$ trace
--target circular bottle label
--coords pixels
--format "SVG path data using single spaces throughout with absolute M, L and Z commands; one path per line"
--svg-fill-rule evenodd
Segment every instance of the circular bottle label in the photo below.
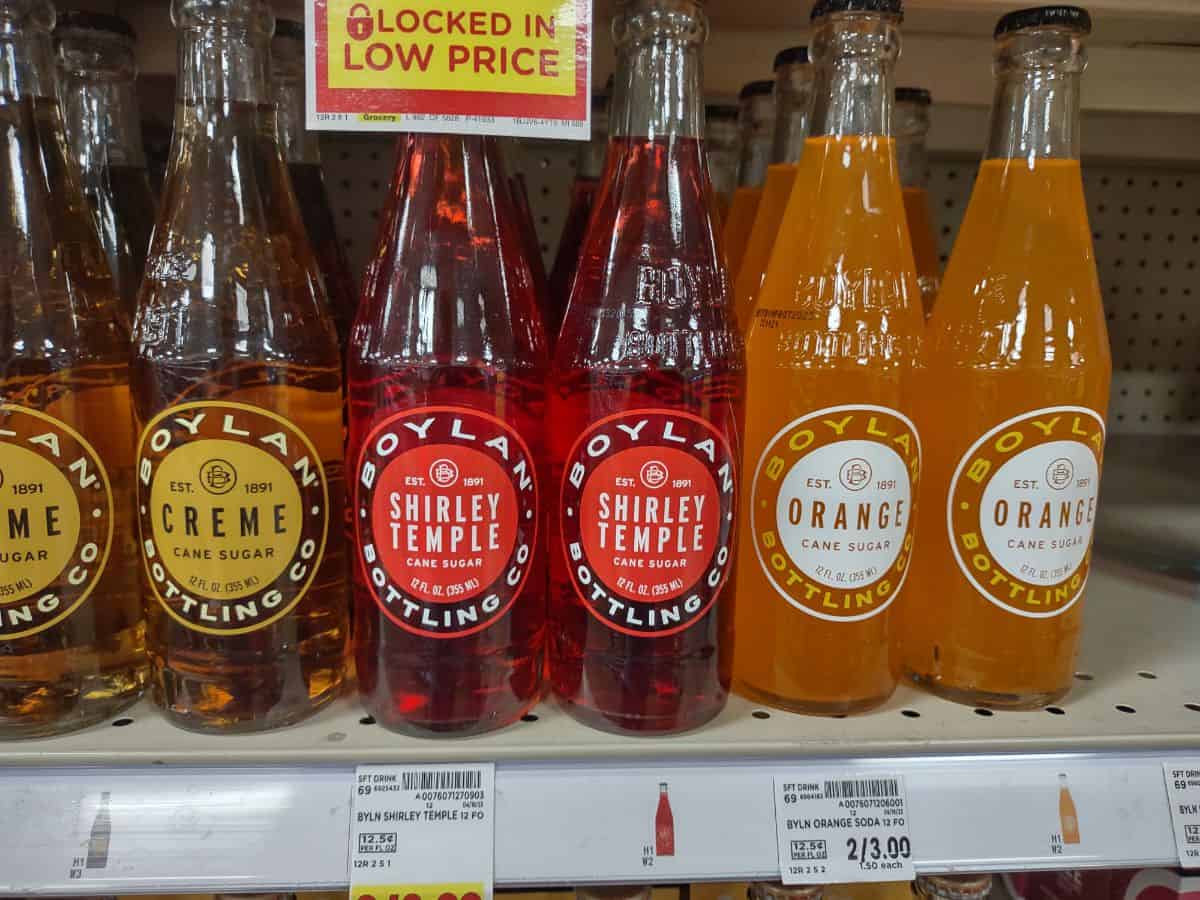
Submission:
M 0 642 L 35 635 L 63 621 L 90 596 L 106 566 L 113 537 L 114 506 L 108 473 L 93 447 L 68 424 L 39 411 L 16 405 L 0 404 L 0 545 Z
M 576 442 L 566 460 L 560 500 L 560 518 L 567 566 L 574 586 L 588 611 L 606 625 L 627 635 L 661 637 L 681 632 L 703 617 L 715 601 L 729 573 L 735 508 L 735 467 L 726 438 L 708 422 L 687 412 L 659 409 L 625 411 L 592 424 Z
M 323 557 L 328 528 L 328 488 L 321 458 L 309 439 L 291 422 L 262 408 L 217 400 L 183 404 L 160 413 L 143 430 L 138 453 L 137 491 L 143 562 L 154 593 L 169 615 L 183 626 L 210 635 L 239 635 L 263 628 L 286 616 L 309 590 Z
M 506 614 L 523 589 L 531 568 L 538 531 L 538 489 L 535 463 L 522 437 L 502 420 L 479 411 L 456 407 L 423 407 L 391 416 L 373 430 L 364 443 L 356 471 L 355 515 L 357 550 L 366 581 L 382 612 L 397 625 L 417 635 L 443 639 L 466 636 L 485 629 Z
M 982 436 L 962 457 L 950 485 L 947 514 L 950 540 L 959 568 L 982 596 L 1002 609 L 1024 617 L 1045 618 L 1062 614 L 1080 599 L 1088 576 L 1105 436 L 1105 421 L 1090 408 L 1064 406 L 1040 409 L 1009 419 Z
M 823 409 L 791 422 L 771 439 L 759 459 L 752 487 L 752 538 L 762 571 L 780 596 L 797 609 L 825 621 L 857 622 L 880 614 L 895 600 L 906 578 L 914 539 L 913 499 L 920 479 L 921 449 L 915 425 L 901 413 L 885 407 L 851 405 Z

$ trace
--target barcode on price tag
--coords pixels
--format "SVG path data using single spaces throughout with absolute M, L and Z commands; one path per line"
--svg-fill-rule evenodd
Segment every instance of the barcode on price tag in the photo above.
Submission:
M 914 877 L 906 795 L 902 778 L 894 775 L 847 778 L 831 772 L 796 771 L 774 777 L 777 835 L 781 873 L 784 884 L 809 884 L 908 881 Z
M 1164 773 L 1178 855 L 1182 867 L 1190 869 L 1200 868 L 1200 758 L 1164 762 Z
M 494 886 L 494 764 L 473 765 L 381 766 L 360 766 L 356 771 L 350 842 L 350 900 L 491 900 Z

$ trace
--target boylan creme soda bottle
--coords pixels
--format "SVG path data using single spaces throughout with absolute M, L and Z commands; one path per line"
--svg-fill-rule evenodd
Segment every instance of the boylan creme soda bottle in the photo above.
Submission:
M 729 285 L 715 229 L 714 201 L 704 153 L 700 53 L 707 27 L 700 3 L 690 0 L 625 0 L 616 15 L 614 32 L 628 93 L 627 107 L 612 142 L 612 163 L 591 221 L 556 354 L 550 409 L 553 478 L 558 494 L 551 508 L 552 634 L 550 665 L 554 691 L 571 714 L 595 727 L 628 732 L 674 732 L 698 726 L 720 712 L 730 680 L 733 543 L 738 472 L 736 459 L 744 379 L 743 349 L 728 308 Z
M 366 707 L 385 727 L 421 735 L 464 735 L 496 729 L 518 719 L 538 698 L 543 662 L 546 580 L 542 506 L 547 346 L 519 218 L 496 138 L 412 133 L 401 137 L 392 190 L 355 324 L 348 363 L 350 382 L 350 445 L 355 536 L 355 646 L 360 689 Z
M 148 633 L 155 699 L 175 725 L 203 731 L 255 731 L 299 721 L 336 696 L 343 678 L 347 612 L 342 517 L 344 499 L 341 366 L 337 337 L 276 134 L 275 106 L 267 102 L 266 72 L 273 21 L 265 0 L 173 0 L 172 11 L 180 42 L 175 133 L 161 210 L 139 299 L 134 339 L 133 382 L 139 519 Z

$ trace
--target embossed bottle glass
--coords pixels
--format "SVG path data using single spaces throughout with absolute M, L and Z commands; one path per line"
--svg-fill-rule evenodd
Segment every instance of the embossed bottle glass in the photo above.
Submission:
M 0 279 L 0 558 L 0 739 L 44 735 L 80 728 L 111 715 L 140 696 L 144 679 L 143 628 L 136 576 L 136 545 L 131 508 L 133 485 L 127 331 L 120 322 L 117 298 L 74 163 L 68 159 L 55 89 L 50 30 L 54 24 L 53 6 L 41 0 L 0 1 Z
M 425 736 L 458 736 L 494 730 L 518 719 L 538 698 L 543 668 L 546 576 L 541 496 L 548 355 L 534 284 L 498 140 L 486 137 L 421 134 L 401 137 L 391 195 L 354 329 L 350 357 L 350 458 L 353 469 L 355 648 L 361 696 L 368 710 L 385 727 Z
M 59 18 L 54 34 L 57 49 L 58 85 L 69 149 L 81 172 L 84 189 L 92 210 L 121 302 L 121 312 L 127 326 L 131 325 L 156 215 L 157 201 L 150 186 L 138 112 L 134 50 L 136 36 L 131 26 L 119 17 L 87 12 L 72 12 Z
M 744 380 L 743 346 L 730 317 L 728 280 L 716 236 L 714 199 L 704 154 L 700 51 L 708 28 L 700 4 L 692 0 L 626 0 L 613 24 L 621 68 L 616 82 L 629 85 L 628 111 L 616 125 L 609 169 L 592 217 L 556 355 L 550 407 L 552 476 L 559 495 L 551 506 L 551 674 L 554 691 L 570 714 L 593 726 L 613 731 L 667 733 L 697 727 L 720 712 L 730 681 L 732 606 L 731 571 L 738 469 L 736 462 Z
M 275 133 L 274 107 L 266 102 L 266 70 L 272 21 L 264 0 L 174 0 L 172 14 L 179 31 L 179 79 L 175 134 L 162 207 L 139 300 L 133 370 L 134 411 L 138 427 L 137 478 L 145 600 L 155 699 L 173 723 L 195 730 L 252 732 L 304 719 L 337 693 L 343 677 L 346 601 L 342 532 L 342 416 L 340 363 L 336 335 Z

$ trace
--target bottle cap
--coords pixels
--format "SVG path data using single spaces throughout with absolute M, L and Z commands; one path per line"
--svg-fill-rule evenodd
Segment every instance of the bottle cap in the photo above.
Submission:
M 305 29 L 303 21 L 283 18 L 277 18 L 274 36 L 284 38 L 303 41 L 305 37 Z
M 744 100 L 751 97 L 760 96 L 768 96 L 773 93 L 775 85 L 773 81 L 760 80 L 750 82 L 743 86 L 739 94 L 739 100 Z
M 708 121 L 737 120 L 739 112 L 738 107 L 723 103 L 712 103 L 705 106 L 705 116 Z
M 929 90 L 923 88 L 913 87 L 897 87 L 895 93 L 895 98 L 897 102 L 903 102 L 916 103 L 929 106 L 932 102 L 932 96 Z
M 115 15 L 79 10 L 68 10 L 58 14 L 55 34 L 61 36 L 62 32 L 69 30 L 83 30 L 103 32 L 120 36 L 136 41 L 136 33 L 132 25 L 125 19 Z
M 997 37 L 1024 29 L 1038 27 L 1056 27 L 1079 31 L 1084 34 L 1090 34 L 1092 27 L 1091 15 L 1081 7 L 1061 5 L 1063 6 L 1046 6 L 1019 10 L 1005 14 L 998 22 L 993 36 Z
M 809 64 L 809 56 L 807 46 L 797 46 L 784 49 L 777 54 L 775 58 L 773 67 L 776 71 L 783 66 L 791 64 Z
M 925 896 L 947 900 L 980 900 L 989 896 L 993 885 L 993 877 L 989 873 L 980 875 L 951 875 L 919 876 L 916 883 L 918 891 Z
M 874 12 L 897 15 L 903 18 L 903 0 L 817 0 L 813 8 L 810 19 L 815 19 L 832 13 L 847 12 Z

